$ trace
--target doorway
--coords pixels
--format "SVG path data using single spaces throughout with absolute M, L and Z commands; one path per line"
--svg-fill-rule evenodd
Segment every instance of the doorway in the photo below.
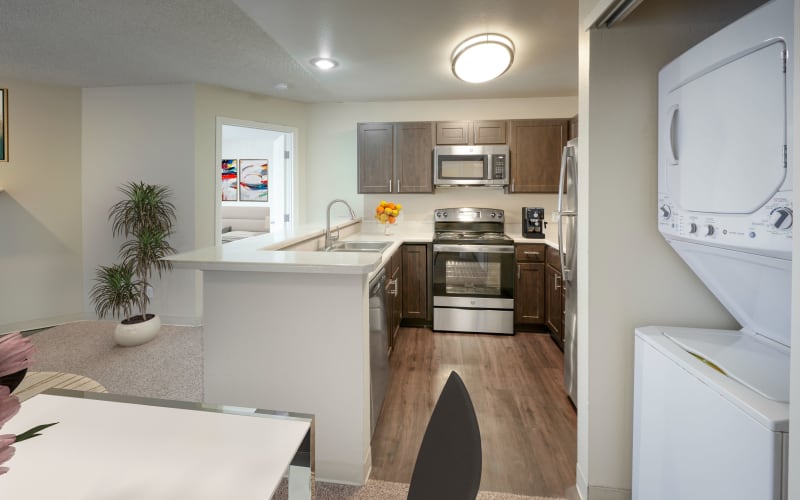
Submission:
M 268 214 L 268 227 L 265 220 L 265 231 L 274 231 L 293 221 L 295 217 L 294 166 L 296 129 L 267 123 L 218 117 L 216 126 L 217 160 L 214 172 L 216 183 L 215 230 L 218 245 L 221 238 L 221 217 L 222 207 L 265 208 L 264 212 Z

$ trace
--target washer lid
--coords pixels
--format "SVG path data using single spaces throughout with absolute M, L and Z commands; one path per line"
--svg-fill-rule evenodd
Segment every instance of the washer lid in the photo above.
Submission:
M 792 261 L 726 249 L 698 243 L 692 243 L 667 239 L 670 244 L 708 288 L 746 331 L 753 332 L 791 348 L 791 275 Z
M 688 330 L 670 329 L 663 332 L 665 336 L 687 351 L 719 371 L 766 398 L 781 403 L 789 404 L 790 356 L 788 349 L 752 334 L 709 330 Z

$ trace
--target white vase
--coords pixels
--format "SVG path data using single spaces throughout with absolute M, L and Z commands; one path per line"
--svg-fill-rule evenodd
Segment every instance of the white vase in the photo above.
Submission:
M 116 328 L 114 334 L 114 339 L 117 344 L 121 346 L 128 347 L 140 345 L 152 340 L 158 333 L 161 326 L 161 322 L 159 316 L 153 314 L 153 317 L 143 322 L 127 324 L 119 323 Z

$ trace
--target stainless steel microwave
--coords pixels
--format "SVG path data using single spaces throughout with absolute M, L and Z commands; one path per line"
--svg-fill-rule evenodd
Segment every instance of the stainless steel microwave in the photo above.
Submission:
M 434 150 L 434 185 L 439 186 L 508 186 L 509 174 L 509 149 L 507 145 L 459 145 L 457 146 L 436 146 Z

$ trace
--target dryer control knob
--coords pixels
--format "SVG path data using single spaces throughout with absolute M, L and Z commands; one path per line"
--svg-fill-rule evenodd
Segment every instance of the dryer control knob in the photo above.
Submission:
M 769 217 L 770 224 L 771 224 L 778 229 L 788 229 L 792 227 L 793 223 L 793 211 L 787 207 L 780 207 L 772 210 Z
M 667 219 L 671 216 L 671 208 L 667 205 L 662 205 L 660 208 L 661 213 L 660 214 L 662 218 Z
M 707 236 L 711 236 L 714 234 L 715 230 L 714 226 L 710 224 L 706 226 L 706 234 Z
M 697 232 L 698 228 L 696 223 L 692 223 L 690 224 L 689 233 L 693 234 Z

